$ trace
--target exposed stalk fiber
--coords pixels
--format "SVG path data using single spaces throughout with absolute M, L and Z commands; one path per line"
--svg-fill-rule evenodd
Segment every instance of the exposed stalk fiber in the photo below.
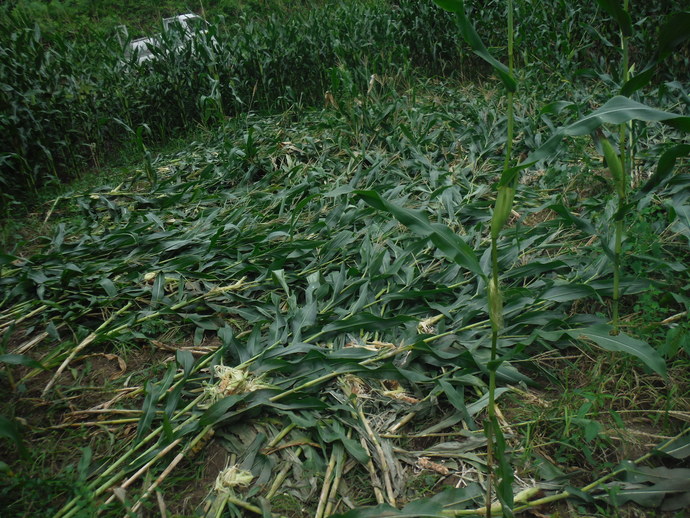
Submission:
M 104 482 L 99 485 L 99 481 L 110 475 L 129 459 L 143 446 L 160 435 L 163 430 L 162 425 L 154 430 L 139 443 L 131 448 L 115 461 L 97 478 L 86 487 L 93 492 L 94 498 L 102 494 L 119 480 L 126 475 L 123 469 Z M 79 498 L 76 497 L 71 500 L 56 514 L 56 518 L 64 516 L 66 518 L 72 516 L 80 510 L 79 502 Z M 196 398 L 176 414 L 173 418 L 174 419 L 194 408 L 202 399 L 203 395 Z M 174 429 L 176 431 L 193 418 L 191 417 Z M 142 455 L 150 452 L 155 449 L 155 445 L 146 450 Z
M 227 502 L 233 503 L 232 504 L 259 515 L 263 515 L 263 511 L 258 507 L 254 505 L 244 501 L 232 496 L 228 495 L 226 498 Z
M 114 318 L 125 312 L 133 304 L 130 302 L 113 314 L 102 324 L 71 351 L 69 355 L 63 362 L 42 392 L 42 396 L 44 397 L 77 353 L 85 348 L 97 339 L 101 339 L 115 336 L 126 329 L 135 324 L 139 324 L 157 317 L 161 316 L 164 312 L 153 312 L 137 319 L 133 322 L 126 323 L 107 331 L 104 331 Z M 203 294 L 191 299 L 185 300 L 171 306 L 168 311 L 177 311 L 189 305 L 209 297 L 222 293 L 235 290 L 245 286 L 244 277 L 233 284 L 221 287 L 217 287 Z
M 288 461 L 286 463 L 278 474 L 275 478 L 269 490 L 266 495 L 266 499 L 271 500 L 277 493 L 288 474 L 292 466 Z M 302 447 L 297 447 L 294 453 L 297 458 L 302 452 Z
M 284 437 L 288 435 L 296 426 L 294 423 L 290 423 L 289 425 L 284 428 L 281 432 L 277 434 L 271 442 L 267 445 L 267 449 L 271 449 L 278 445 L 282 441 Z
M 23 354 L 29 351 L 29 350 L 48 336 L 48 332 L 42 332 L 37 335 L 31 339 L 17 347 L 13 352 L 13 354 Z
M 127 480 L 118 487 L 125 489 L 133 483 L 150 468 L 153 464 L 166 455 L 175 447 L 182 441 L 182 438 L 178 438 L 163 449 L 152 459 L 143 466 Z M 106 505 L 110 503 L 115 497 L 114 494 L 106 500 Z
M 163 471 L 159 476 L 143 493 L 136 504 L 132 507 L 132 511 L 135 512 L 143 505 L 143 503 L 148 497 L 165 479 L 179 463 L 183 460 L 187 453 L 213 429 L 211 425 L 207 425 L 173 460 Z
M 337 503 L 337 496 L 343 473 L 345 461 L 345 451 L 341 448 L 340 454 L 337 459 L 334 478 L 328 498 L 327 505 L 325 510 L 324 517 L 331 516 L 335 510 Z M 350 439 L 352 435 L 352 429 L 349 429 L 347 435 L 348 439 Z
M 391 427 L 388 434 L 394 434 L 412 420 L 417 414 L 416 412 L 411 412 L 407 414 Z
M 358 414 L 368 436 L 374 446 L 381 465 L 382 476 L 386 493 L 387 504 L 395 507 L 395 497 L 392 485 L 390 469 L 380 442 L 371 428 L 361 408 L 362 407 L 357 407 Z
M 62 373 L 67 367 L 73 358 L 82 350 L 97 339 L 99 335 L 114 319 L 132 306 L 132 302 L 128 302 L 125 306 L 115 312 L 93 332 L 91 333 L 74 348 L 72 349 L 70 353 L 57 370 L 42 392 L 42 397 L 45 397 L 54 384 Z
M 335 372 L 326 375 L 274 396 L 269 400 L 277 401 L 293 393 L 299 392 L 301 390 L 315 386 L 325 381 L 341 375 L 341 373 Z M 360 362 L 361 365 L 366 365 L 393 357 L 403 352 L 409 351 L 409 346 L 390 351 L 382 355 L 376 356 Z M 135 450 L 130 450 L 124 457 L 120 458 L 118 462 L 103 474 L 101 478 L 110 473 L 118 466 L 126 460 Z M 122 476 L 117 476 L 110 480 L 103 486 L 99 487 L 95 496 L 97 496 L 103 492 L 125 474 L 120 475 Z M 146 442 L 157 435 L 162 431 L 162 427 L 159 427 L 142 441 L 142 443 Z M 193 402 L 181 412 L 185 412 L 192 408 L 196 403 Z M 389 501 L 392 494 L 392 486 L 388 492 Z M 437 335 L 426 340 L 438 339 L 441 335 Z M 204 396 L 200 396 L 194 400 L 198 401 Z M 68 504 L 69 507 L 62 511 L 66 511 L 73 506 Z M 158 487 L 153 485 L 151 491 Z M 64 516 L 73 516 L 69 513 Z M 181 457 L 177 462 L 181 461 Z M 388 484 L 390 487 L 390 480 Z
M 124 418 L 120 419 L 116 419 L 97 421 L 89 421 L 69 423 L 65 423 L 48 427 L 45 429 L 55 430 L 69 428 L 74 428 L 90 426 L 96 426 L 109 425 L 120 424 L 135 423 L 139 421 L 139 418 Z
M 323 518 L 327 502 L 328 496 L 330 493 L 330 487 L 332 480 L 332 476 L 335 468 L 337 455 L 335 446 L 333 447 L 328 465 L 324 476 L 324 480 L 318 503 L 315 518 Z
M 277 401 L 285 397 L 290 394 L 295 393 L 301 390 L 315 386 L 323 382 L 338 376 L 342 374 L 335 372 L 321 377 L 301 385 L 300 386 L 272 397 L 270 401 Z M 367 365 L 379 361 L 390 358 L 407 351 L 410 347 L 402 347 L 381 355 L 360 362 L 361 365 Z M 127 460 L 136 450 L 136 448 L 129 451 L 100 476 L 99 479 L 113 472 L 116 468 Z M 95 490 L 95 497 L 101 494 L 124 475 L 124 472 L 120 475 L 117 475 Z M 72 510 L 63 516 L 71 517 L 78 508 L 72 509 L 77 502 L 76 499 L 67 504 L 60 512 L 66 512 Z M 161 433 L 163 427 L 159 427 L 141 441 L 140 445 L 149 441 Z M 179 413 L 187 412 L 197 404 L 203 396 L 199 396 Z M 434 337 L 429 337 L 429 341 L 436 339 L 442 335 L 437 335 Z
M 385 503 L 385 499 L 383 493 L 381 489 L 382 485 L 380 480 L 377 474 L 373 463 L 372 456 L 367 444 L 366 440 L 362 437 L 360 439 L 360 443 L 369 456 L 369 460 L 366 465 L 368 471 L 372 482 L 372 486 L 377 503 L 381 504 Z
M 281 393 L 270 398 L 269 401 L 274 402 L 307 388 L 313 387 L 343 374 L 340 372 L 332 372 Z M 390 358 L 407 351 L 410 350 L 410 346 L 404 346 L 391 351 L 382 355 L 373 357 L 358 363 L 361 365 L 368 365 L 372 363 Z

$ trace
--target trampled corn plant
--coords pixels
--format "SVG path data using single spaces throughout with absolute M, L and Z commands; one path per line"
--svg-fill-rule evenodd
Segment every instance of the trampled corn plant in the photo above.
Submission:
M 483 247 L 491 217 L 485 177 L 460 150 L 484 130 L 467 126 L 463 111 L 479 91 L 444 87 L 416 97 L 388 91 L 368 99 L 367 113 L 347 118 L 329 110 L 230 119 L 223 131 L 155 163 L 159 179 L 149 190 L 136 181 L 63 197 L 52 217 L 73 216 L 44 240 L 46 245 L 28 257 L 0 254 L 0 334 L 9 339 L 15 385 L 60 404 L 60 394 L 74 388 L 74 377 L 86 371 L 91 354 L 136 354 L 133 349 L 154 349 L 175 357 L 152 373 L 130 366 L 131 374 L 111 382 L 129 393 L 102 410 L 66 416 L 60 411 L 46 428 L 25 427 L 23 440 L 31 453 L 37 437 L 108 426 L 118 439 L 109 451 L 94 454 L 92 469 L 78 491 L 61 493 L 62 516 L 77 516 L 99 507 L 114 515 L 152 504 L 157 489 L 168 499 L 179 490 L 173 481 L 210 439 L 237 459 L 240 470 L 254 475 L 246 490 L 221 477 L 208 496 L 209 509 L 217 510 L 224 501 L 237 514 L 270 506 L 279 515 L 282 487 L 306 514 L 347 512 L 337 495 L 377 507 L 348 511 L 347 517 L 424 515 L 449 517 L 485 513 L 479 474 L 486 470 L 480 418 L 489 401 L 485 379 L 491 356 L 491 320 L 486 314 L 484 265 L 491 262 Z M 513 386 L 530 382 L 522 347 L 543 348 L 579 337 L 583 318 L 569 318 L 571 301 L 605 293 L 607 274 L 590 268 L 590 259 L 563 245 L 578 236 L 554 194 L 522 186 L 521 213 L 537 213 L 550 206 L 555 216 L 536 224 L 510 226 L 514 244 L 500 248 L 499 263 L 506 297 L 501 357 L 512 351 L 521 362 L 505 361 L 497 368 L 498 382 Z M 451 488 L 426 501 L 406 502 L 418 496 L 410 478 L 423 456 L 470 481 L 466 488 Z M 637 343 L 590 329 L 588 334 L 608 348 L 619 347 L 661 371 L 664 362 Z M 6 493 L 12 511 L 19 510 L 29 488 L 18 478 Z M 624 278 L 621 286 L 636 293 L 645 288 Z M 515 495 L 521 508 L 530 504 L 533 493 Z M 500 385 L 495 396 L 508 399 L 513 389 Z M 603 482 L 587 490 L 600 498 Z M 450 156 L 458 160 L 454 171 L 447 166 Z M 108 493 L 126 494 L 125 504 Z M 447 100 L 441 105 L 432 101 L 438 94 Z
M 221 121 L 223 117 L 251 109 L 284 109 L 296 99 L 303 103 L 319 106 L 328 87 L 328 69 L 339 67 L 349 71 L 359 91 L 365 92 L 371 75 L 406 75 L 409 71 L 408 49 L 396 39 L 401 32 L 400 22 L 381 4 L 339 3 L 310 10 L 299 10 L 288 17 L 272 15 L 264 19 L 242 16 L 232 28 L 219 22 L 191 39 L 174 28 L 162 32 L 152 51 L 154 58 L 140 63 L 134 56 L 127 56 L 126 43 L 116 37 L 106 38 L 95 34 L 87 45 L 88 34 L 78 43 L 52 38 L 49 43 L 42 39 L 39 29 L 10 14 L 1 16 L 0 52 L 4 56 L 0 69 L 2 112 L 2 181 L 4 197 L 40 186 L 47 181 L 70 178 L 90 163 L 98 163 L 105 153 L 122 146 L 130 133 L 123 134 L 116 118 L 133 128 L 148 125 L 153 143 L 163 141 L 200 121 Z

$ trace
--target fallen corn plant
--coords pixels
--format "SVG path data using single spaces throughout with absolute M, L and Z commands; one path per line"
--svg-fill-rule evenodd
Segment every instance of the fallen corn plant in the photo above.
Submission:
M 34 254 L 1 256 L 3 353 L 21 355 L 0 360 L 17 384 L 6 411 L 25 447 L 67 433 L 71 446 L 87 435 L 94 453 L 81 462 L 83 477 L 58 487 L 36 482 L 58 505 L 48 515 L 121 515 L 129 509 L 157 512 L 161 501 L 179 513 L 289 513 L 372 515 L 366 506 L 383 504 L 402 509 L 424 495 L 415 484 L 420 474 L 461 487 L 439 492 L 433 505 L 440 511 L 473 511 L 486 504 L 487 439 L 480 430 L 487 411 L 492 322 L 487 313 L 483 268 L 491 263 L 488 229 L 494 200 L 487 186 L 491 174 L 474 165 L 505 138 L 495 129 L 480 128 L 491 101 L 472 102 L 478 92 L 426 84 L 428 98 L 382 89 L 348 108 L 231 120 L 222 131 L 171 155 L 153 159 L 159 182 L 137 181 L 63 196 L 50 217 L 59 221 Z M 542 375 L 538 354 L 588 342 L 622 352 L 660 372 L 665 364 L 657 352 L 624 333 L 611 337 L 604 318 L 572 310 L 582 299 L 603 300 L 611 294 L 610 279 L 582 227 L 598 234 L 606 224 L 595 218 L 602 199 L 580 206 L 576 217 L 558 193 L 531 184 L 519 187 L 520 218 L 510 218 L 497 243 L 500 282 L 504 292 L 504 332 L 498 345 L 495 401 L 508 452 L 518 456 L 521 428 L 511 421 L 512 395 L 530 393 L 535 377 Z M 21 502 L 31 507 L 31 485 L 18 475 L 1 492 L 11 514 Z M 563 492 L 563 482 L 517 471 L 515 494 L 535 488 L 528 476 L 544 482 L 545 498 Z M 99 353 L 116 354 L 128 365 L 105 380 L 92 381 Z M 213 489 L 220 472 L 232 466 L 253 476 L 247 487 Z M 682 175 L 658 186 L 657 195 L 671 203 L 689 181 Z M 660 230 L 671 253 L 679 247 L 675 232 L 684 222 L 676 217 Z M 206 481 L 210 493 L 185 505 L 174 497 Z M 644 293 L 649 283 L 625 277 L 620 282 L 626 293 Z M 40 421 L 20 422 L 25 408 L 39 408 Z M 21 474 L 25 464 L 10 454 L 12 469 Z M 209 462 L 211 452 L 221 452 L 221 466 Z M 436 95 L 448 100 L 441 108 L 431 101 Z M 674 429 L 682 417 L 670 417 Z

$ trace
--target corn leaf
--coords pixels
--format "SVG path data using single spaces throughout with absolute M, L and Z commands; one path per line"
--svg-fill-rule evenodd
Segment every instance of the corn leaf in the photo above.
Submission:
M 45 370 L 47 368 L 39 362 L 25 355 L 19 354 L 2 354 L 0 357 L 0 363 L 3 363 L 11 365 L 22 365 L 28 367 Z
M 598 4 L 615 20 L 624 36 L 632 36 L 632 21 L 629 13 L 624 9 L 620 0 L 597 0 Z
M 386 318 L 363 312 L 355 315 L 349 318 L 330 323 L 322 327 L 319 332 L 319 336 L 327 336 L 335 333 L 339 333 L 364 329 L 372 331 L 379 331 L 398 326 L 407 322 L 414 321 L 415 319 L 405 315 L 401 315 L 394 317 Z
M 483 277 L 484 274 L 473 250 L 458 236 L 445 225 L 438 223 L 431 224 L 426 216 L 422 211 L 407 209 L 384 199 L 375 191 L 360 191 L 356 191 L 356 194 L 367 203 L 378 210 L 384 210 L 392 215 L 401 223 L 420 236 L 426 238 L 431 239 L 447 258 L 474 273 Z
M 659 447 L 655 450 L 657 451 L 678 459 L 685 459 L 690 457 L 690 435 L 685 435 L 674 439 L 674 440 Z
M 473 25 L 467 17 L 464 6 L 463 0 L 434 0 L 436 4 L 448 11 L 455 13 L 459 29 L 462 36 L 475 53 L 485 61 L 490 64 L 509 92 L 515 92 L 517 88 L 517 83 L 507 66 L 506 66 L 491 55 L 476 31 Z
M 659 51 L 660 59 L 664 59 L 670 55 L 676 47 L 690 39 L 690 12 L 685 11 L 669 15 L 660 29 L 659 34 Z
M 690 117 L 671 113 L 656 109 L 623 96 L 615 96 L 598 109 L 570 125 L 558 128 L 545 143 L 527 156 L 518 166 L 508 169 L 503 173 L 499 185 L 510 185 L 519 171 L 538 162 L 555 156 L 562 144 L 563 139 L 568 136 L 582 136 L 593 132 L 605 124 L 611 124 L 615 125 L 634 120 L 649 122 L 662 122 L 682 131 L 690 132 Z
M 644 193 L 648 193 L 665 181 L 672 173 L 678 158 L 690 155 L 690 144 L 678 144 L 665 151 L 660 157 L 657 163 L 657 167 L 654 173 L 646 183 L 642 186 L 641 191 Z
M 494 446 L 496 458 L 498 462 L 496 473 L 499 480 L 496 489 L 497 496 L 502 505 L 502 514 L 504 518 L 513 518 L 514 514 L 512 510 L 514 506 L 514 498 L 512 485 L 514 480 L 514 474 L 507 451 L 505 438 L 502 431 L 497 418 L 493 416 L 490 424 L 495 440 Z
M 599 324 L 585 328 L 568 330 L 567 332 L 572 338 L 579 339 L 585 338 L 592 341 L 605 350 L 617 352 L 624 352 L 638 358 L 648 367 L 663 376 L 666 376 L 666 366 L 665 362 L 658 352 L 646 343 L 631 337 L 623 333 L 616 335 L 611 334 L 613 328 L 605 324 Z

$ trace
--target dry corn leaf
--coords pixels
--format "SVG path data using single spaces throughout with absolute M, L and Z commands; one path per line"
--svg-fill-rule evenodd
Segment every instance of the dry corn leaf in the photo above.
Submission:
M 446 476 L 450 475 L 450 471 L 447 467 L 442 464 L 432 461 L 427 457 L 420 457 L 417 462 L 417 464 L 420 468 L 433 471 L 439 474 Z

